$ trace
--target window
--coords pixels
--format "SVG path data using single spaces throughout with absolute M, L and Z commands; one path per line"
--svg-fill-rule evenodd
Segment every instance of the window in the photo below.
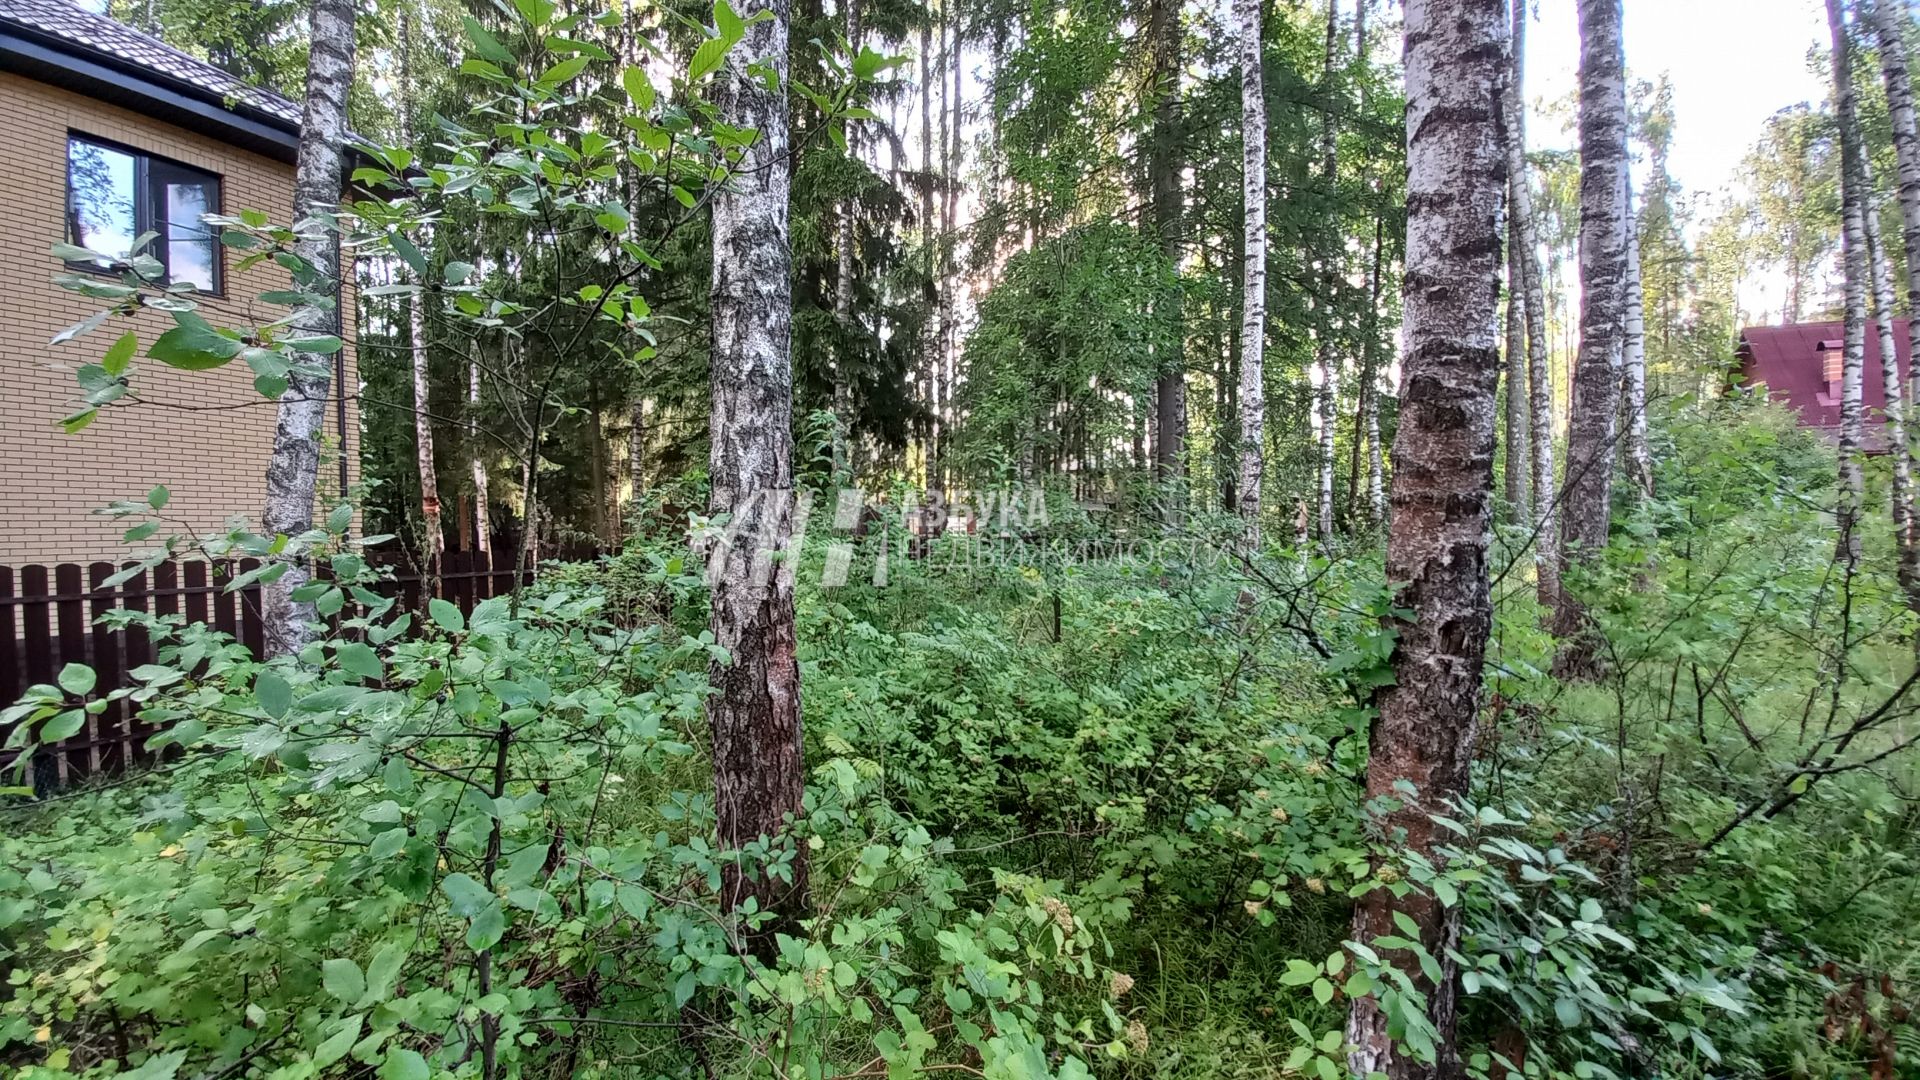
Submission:
M 129 258 L 134 239 L 149 231 L 159 234 L 145 251 L 161 261 L 171 282 L 187 282 L 202 292 L 217 293 L 220 288 L 220 248 L 215 231 L 201 220 L 203 214 L 220 212 L 220 179 L 214 175 L 94 139 L 73 135 L 69 137 L 69 242 L 99 254 L 100 260 L 79 265 L 98 270 Z

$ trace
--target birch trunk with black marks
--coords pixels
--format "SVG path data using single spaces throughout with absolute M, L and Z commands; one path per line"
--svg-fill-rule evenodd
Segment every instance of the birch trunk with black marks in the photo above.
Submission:
M 1262 53 L 1262 0 L 1231 0 L 1241 78 L 1243 162 L 1244 252 L 1242 278 L 1240 366 L 1238 392 L 1240 442 L 1236 496 L 1249 544 L 1257 545 L 1260 540 L 1264 465 L 1264 334 L 1266 287 L 1266 121 Z
M 931 13 L 927 13 L 920 26 L 918 57 L 921 123 L 920 227 L 923 250 L 923 324 L 920 337 L 920 371 L 926 398 L 927 416 L 924 422 L 923 463 L 925 484 L 932 489 L 939 486 L 939 409 L 936 310 L 939 301 L 936 265 L 937 243 L 933 210 L 934 162 L 931 83 L 941 77 L 931 49 Z
M 794 916 L 807 908 L 807 850 L 787 842 L 788 817 L 801 815 L 804 783 L 792 571 L 770 561 L 792 545 L 795 508 L 792 456 L 791 263 L 788 228 L 789 191 L 787 110 L 788 12 L 787 0 L 743 0 L 738 11 L 749 22 L 744 39 L 729 53 L 714 95 L 721 122 L 759 133 L 712 204 L 711 509 L 729 516 L 730 539 L 710 555 L 711 631 L 730 659 L 712 664 L 710 678 L 717 691 L 708 699 L 719 844 L 730 851 L 761 843 L 791 855 L 790 872 L 783 878 L 752 866 L 727 868 L 721 902 L 731 911 L 752 897 L 759 909 Z
M 473 490 L 475 551 L 491 554 L 491 541 L 489 475 L 480 446 L 478 412 L 481 399 L 480 369 L 477 363 L 470 363 L 468 371 L 468 390 L 470 455 L 469 466 Z
M 1861 0 L 1863 12 L 1868 13 L 1874 24 L 1896 156 L 1910 326 L 1910 357 L 1920 357 L 1920 318 L 1911 317 L 1920 313 L 1920 132 L 1917 128 L 1905 33 L 1911 21 L 1902 0 Z M 1901 551 L 1900 564 L 1910 606 L 1920 607 L 1920 537 L 1913 536 L 1913 524 L 1918 516 L 1911 500 L 1905 509 L 1909 539 Z M 1914 448 L 1911 443 L 1894 447 L 1893 451 L 1913 473 Z M 1910 369 L 1905 401 L 1920 402 L 1920 384 Z
M 1570 409 L 1567 472 L 1563 500 L 1561 551 L 1562 568 L 1597 558 L 1608 542 L 1624 336 L 1627 217 L 1625 203 L 1627 126 L 1621 0 L 1577 0 L 1581 39 L 1579 133 L 1581 157 L 1579 251 L 1582 297 L 1580 336 Z M 1555 668 L 1565 676 L 1586 676 L 1594 673 L 1598 650 L 1583 606 L 1562 583 L 1555 612 L 1555 631 L 1562 640 Z
M 1906 570 L 1905 555 L 1913 542 L 1912 519 L 1912 468 L 1907 451 L 1905 388 L 1900 374 L 1895 337 L 1895 310 L 1890 259 L 1882 241 L 1878 210 L 1871 205 L 1871 194 L 1875 189 L 1870 163 L 1863 152 L 1861 190 L 1870 197 L 1863 218 L 1874 311 L 1873 321 L 1880 353 L 1885 402 L 1884 407 L 1886 444 L 1892 465 L 1891 514 L 1904 583 Z
M 1153 222 L 1160 249 L 1178 276 L 1183 204 L 1180 120 L 1182 0 L 1151 0 L 1148 29 L 1152 56 L 1154 111 L 1149 164 Z M 1169 354 L 1158 359 L 1155 388 L 1155 477 L 1162 484 L 1171 483 L 1179 474 L 1186 424 L 1184 333 L 1179 285 L 1162 298 L 1168 313 L 1164 321 L 1172 327 Z
M 1318 425 L 1315 531 L 1320 544 L 1330 547 L 1334 538 L 1333 500 L 1339 382 L 1339 366 L 1333 340 L 1332 312 L 1337 308 L 1335 297 L 1341 283 L 1338 251 L 1323 253 L 1319 305 L 1329 314 L 1322 324 L 1316 355 L 1315 411 Z M 1323 99 L 1321 134 L 1321 182 L 1330 197 L 1338 184 L 1338 133 L 1335 120 L 1334 80 L 1339 58 L 1339 23 L 1338 0 L 1327 0 L 1325 43 L 1320 91 Z
M 832 458 L 835 483 L 843 487 L 851 484 L 854 468 L 851 440 L 852 395 L 851 390 L 853 348 L 858 338 L 852 312 L 856 235 L 855 231 L 856 197 L 845 197 L 840 205 L 836 233 L 835 318 L 842 339 L 833 364 L 833 435 Z M 858 0 L 842 0 L 846 4 L 845 27 L 851 55 L 858 56 L 861 45 L 860 9 Z M 856 163 L 859 159 L 857 122 L 849 122 L 847 129 L 848 155 Z M 633 405 L 635 431 L 639 426 L 639 406 Z
M 428 580 L 437 584 L 445 545 L 435 457 L 435 445 L 431 417 L 430 359 L 425 308 L 429 284 L 422 272 L 417 283 L 421 290 L 411 296 L 408 309 L 417 464 L 421 496 L 423 552 Z M 413 115 L 415 106 L 412 64 L 413 22 L 411 10 L 402 8 L 400 31 L 400 101 L 403 141 L 410 150 L 414 149 Z
M 1386 557 L 1387 577 L 1411 618 L 1394 620 L 1393 684 L 1377 691 L 1369 748 L 1367 795 L 1396 807 L 1376 822 L 1384 840 L 1395 849 L 1437 860 L 1436 847 L 1449 839 L 1431 819 L 1467 793 L 1481 693 L 1483 660 L 1492 620 L 1489 576 L 1498 382 L 1501 363 L 1498 320 L 1508 153 L 1503 94 L 1509 74 L 1506 0 L 1408 0 L 1405 15 L 1408 153 L 1408 226 L 1403 287 L 1406 349 Z M 1372 995 L 1353 1000 L 1348 1019 L 1349 1067 L 1360 1076 L 1380 1072 L 1396 1080 L 1457 1075 L 1455 971 L 1449 953 L 1458 938 L 1459 913 L 1417 888 L 1400 895 L 1382 884 L 1358 899 L 1352 937 L 1364 943 L 1399 934 L 1396 915 L 1412 919 L 1422 945 L 1441 965 L 1440 979 L 1430 979 L 1406 951 L 1377 950 L 1406 973 L 1426 1001 L 1427 1015 L 1437 1030 L 1438 1061 L 1421 1064 L 1394 1046 L 1389 1017 Z
M 295 310 L 291 323 L 303 336 L 339 334 L 342 271 L 338 235 L 332 223 L 340 205 L 346 134 L 346 101 L 354 64 L 354 6 L 351 0 L 316 0 L 311 4 L 308 73 L 295 175 L 294 217 L 299 236 L 294 252 L 311 270 L 305 291 L 333 300 L 332 306 L 306 305 Z M 263 523 L 267 535 L 293 536 L 310 530 L 314 522 L 321 440 L 330 385 L 331 356 L 304 355 L 279 400 L 273 448 L 267 471 Z M 270 656 L 297 653 L 313 639 L 313 603 L 294 601 L 292 593 L 312 576 L 309 559 L 296 557 L 280 577 L 264 586 L 261 599 L 266 654 Z
M 1507 156 L 1509 172 L 1510 216 L 1516 229 L 1520 275 L 1520 298 L 1525 312 L 1531 505 L 1536 575 L 1536 595 L 1551 617 L 1559 597 L 1558 507 L 1559 495 L 1555 471 L 1553 376 L 1549 347 L 1546 305 L 1526 148 L 1524 81 L 1524 57 L 1527 20 L 1526 0 L 1512 0 L 1512 75 L 1505 98 L 1508 121 Z
M 1841 555 L 1852 565 L 1860 558 L 1859 517 L 1863 500 L 1864 481 L 1861 464 L 1864 422 L 1862 398 L 1866 312 L 1867 250 L 1864 219 L 1867 193 L 1861 188 L 1865 174 L 1851 67 L 1850 44 L 1841 0 L 1825 0 L 1832 45 L 1832 71 L 1834 100 L 1842 150 L 1842 240 L 1844 279 L 1844 319 L 1839 441 L 1839 487 L 1836 517 Z
M 1628 220 L 1625 251 L 1624 319 L 1622 401 L 1622 418 L 1625 445 L 1623 454 L 1629 480 L 1635 492 L 1642 497 L 1652 497 L 1654 482 L 1648 437 L 1644 299 L 1641 274 L 1637 212 L 1633 210 L 1630 180 L 1627 195 Z
M 1504 495 L 1514 517 L 1524 520 L 1529 514 L 1528 391 L 1526 349 L 1526 327 L 1520 223 L 1512 208 L 1518 200 L 1510 192 L 1507 225 L 1507 288 L 1503 374 L 1505 382 L 1505 454 Z M 1522 173 L 1511 172 L 1510 186 L 1525 182 Z

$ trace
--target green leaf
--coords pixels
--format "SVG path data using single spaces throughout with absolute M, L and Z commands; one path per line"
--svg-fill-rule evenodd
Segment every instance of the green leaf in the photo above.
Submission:
M 424 1057 L 416 1051 L 403 1048 L 389 1049 L 379 1071 L 379 1080 L 429 1080 L 430 1071 Z
M 1311 990 L 1312 995 L 1318 1003 L 1324 1006 L 1330 1002 L 1334 995 L 1335 989 L 1331 982 L 1322 978 L 1314 980 Z
M 93 670 L 84 664 L 76 663 L 67 663 L 57 676 L 58 685 L 69 694 L 75 696 L 83 696 L 91 692 L 96 684 L 96 676 Z
M 505 47 L 472 16 L 462 16 L 462 23 L 468 37 L 477 53 L 482 57 L 497 64 L 510 65 L 514 62 L 514 57 Z
M 465 620 L 458 606 L 444 599 L 434 598 L 429 601 L 429 614 L 433 622 L 442 629 L 452 633 L 459 633 L 465 629 Z
M 157 485 L 147 493 L 147 502 L 150 508 L 157 510 L 164 508 L 170 500 L 170 491 L 163 485 Z
M 488 950 L 498 943 L 504 933 L 506 925 L 504 908 L 497 899 L 493 899 L 476 914 L 470 924 L 466 938 L 467 946 L 477 953 Z
M 325 526 L 327 531 L 335 535 L 343 534 L 351 523 L 355 509 L 352 503 L 342 503 L 330 510 Z
M 460 285 L 467 281 L 476 268 L 473 263 L 455 260 L 447 263 L 443 268 L 443 279 L 447 285 Z
M 43 725 L 38 736 L 41 743 L 53 743 L 67 738 L 78 732 L 84 724 L 85 714 L 80 708 L 61 712 Z
M 330 995 L 349 1005 L 357 1003 L 366 992 L 365 976 L 356 962 L 346 958 L 332 958 L 323 963 L 323 986 Z
M 384 674 L 384 667 L 378 656 L 372 648 L 362 643 L 350 642 L 335 645 L 335 653 L 342 669 L 352 674 L 369 679 L 381 679 Z
M 479 881 L 464 873 L 456 872 L 447 876 L 441 883 L 441 890 L 449 899 L 452 913 L 458 917 L 469 918 L 477 914 L 485 906 L 495 900 L 494 896 Z
M 138 339 L 136 334 L 129 332 L 118 338 L 102 357 L 101 365 L 108 376 L 117 378 L 126 372 L 138 348 Z
M 730 42 L 722 38 L 711 38 L 704 42 L 696 49 L 689 65 L 687 76 L 687 82 L 696 82 L 719 68 L 731 46 Z
M 310 335 L 284 339 L 284 344 L 297 351 L 315 355 L 330 355 L 340 351 L 344 344 L 341 338 L 331 335 Z
M 257 676 L 254 686 L 255 699 L 266 714 L 276 719 L 284 718 L 291 708 L 292 698 L 291 686 L 279 675 L 271 671 L 263 671 Z
M 556 87 L 574 79 L 587 65 L 590 59 L 585 56 L 576 56 L 555 64 L 542 73 L 537 82 L 542 85 Z
M 324 1068 L 341 1059 L 357 1040 L 364 1020 L 361 1016 L 355 1015 L 343 1019 L 338 1029 L 317 1047 L 314 1054 L 314 1065 Z
M 399 942 L 391 941 L 383 944 L 375 953 L 366 971 L 366 992 L 359 1004 L 364 1007 L 386 1001 L 391 994 L 407 956 L 407 949 Z
M 740 41 L 744 34 L 745 22 L 726 0 L 715 0 L 714 9 L 714 24 L 722 40 L 730 43 Z
M 644 70 L 638 67 L 630 67 L 623 72 L 621 78 L 623 87 L 639 112 L 643 114 L 650 112 L 656 97 L 656 93 Z
M 207 370 L 225 365 L 238 355 L 243 346 L 240 341 L 220 334 L 196 316 L 192 324 L 184 323 L 161 334 L 148 349 L 149 357 L 173 367 L 185 370 Z M 190 313 L 176 313 L 177 319 Z

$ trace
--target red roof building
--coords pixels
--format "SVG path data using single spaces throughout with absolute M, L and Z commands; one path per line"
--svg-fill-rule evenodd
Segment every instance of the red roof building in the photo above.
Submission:
M 1844 325 L 1839 322 L 1744 328 L 1736 354 L 1745 387 L 1765 387 L 1770 398 L 1797 409 L 1802 423 L 1837 441 L 1840 419 L 1840 390 Z M 1868 322 L 1862 388 L 1866 427 L 1864 442 L 1868 453 L 1885 453 L 1884 425 L 1885 389 L 1877 324 Z M 1909 324 L 1907 319 L 1894 320 L 1895 354 L 1903 384 L 1911 385 Z

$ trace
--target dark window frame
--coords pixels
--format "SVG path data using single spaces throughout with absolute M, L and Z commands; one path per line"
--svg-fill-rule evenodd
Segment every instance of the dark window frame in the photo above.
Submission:
M 116 140 L 73 129 L 67 129 L 63 228 L 68 243 L 84 247 L 74 232 L 73 143 L 78 142 L 129 156 L 133 161 L 134 216 L 133 233 L 136 237 L 150 230 L 160 234 L 147 248 L 147 253 L 159 260 L 171 279 L 171 257 L 167 227 L 166 180 L 154 184 L 156 170 L 163 179 L 170 173 L 177 179 L 211 181 L 213 198 L 207 213 L 225 213 L 225 175 L 181 162 Z M 196 295 L 225 298 L 225 247 L 210 227 L 212 289 L 196 289 Z M 116 277 L 119 272 L 94 261 L 67 262 L 68 269 Z

